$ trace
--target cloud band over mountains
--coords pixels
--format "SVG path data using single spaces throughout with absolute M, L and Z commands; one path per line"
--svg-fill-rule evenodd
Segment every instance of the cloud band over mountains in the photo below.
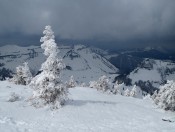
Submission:
M 67 0 L 17 0 L 13 1 L 9 0 L 0 0 L 0 36 L 6 35 L 14 33 L 19 33 L 27 35 L 41 35 L 43 30 L 44 26 L 50 24 L 55 32 L 56 36 L 62 39 L 87 40 L 90 39 L 90 40 L 109 41 L 125 41 L 127 42 L 131 40 L 134 41 L 150 41 L 154 40 L 165 41 L 170 41 L 174 42 L 175 34 L 175 0 L 71 0 L 73 1 Z

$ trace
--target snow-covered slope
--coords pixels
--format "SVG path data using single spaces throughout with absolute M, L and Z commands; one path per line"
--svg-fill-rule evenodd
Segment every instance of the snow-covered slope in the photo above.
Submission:
M 132 79 L 132 84 L 138 83 L 140 81 L 144 82 L 148 82 L 152 84 L 153 86 L 157 88 L 167 80 L 174 80 L 175 78 L 175 63 L 173 63 L 170 61 L 155 60 L 151 59 L 145 59 L 139 67 L 138 67 L 128 75 L 128 78 Z
M 113 78 L 118 70 L 115 66 L 114 66 L 108 61 L 100 55 L 95 52 L 96 50 L 89 48 L 86 47 L 82 45 L 78 45 L 73 47 L 67 46 L 60 46 L 60 53 L 59 55 L 64 58 L 63 59 L 67 67 L 67 68 L 63 73 L 63 79 L 67 81 L 72 74 L 76 78 L 74 79 L 80 82 L 88 82 L 91 80 L 95 80 L 101 76 L 102 75 L 106 75 Z M 41 64 L 45 61 L 45 56 L 43 55 L 43 51 L 39 46 L 21 47 L 13 45 L 8 45 L 6 46 L 0 47 L 0 69 L 4 68 L 9 69 L 14 72 L 15 72 L 16 65 L 17 66 L 21 64 L 25 61 L 27 61 L 31 70 L 33 74 L 37 73 L 40 68 Z
M 168 122 L 162 121 L 162 118 L 172 118 L 174 115 L 174 113 L 164 111 L 157 108 L 152 104 L 151 100 L 145 100 L 137 99 L 130 97 L 125 97 L 118 95 L 111 95 L 99 92 L 94 89 L 77 87 L 70 90 L 69 96 L 70 100 L 60 109 L 53 111 L 47 108 L 35 108 L 28 103 L 27 99 L 31 96 L 32 92 L 30 88 L 26 86 L 18 86 L 5 81 L 0 82 L 0 130 L 2 132 L 71 132 L 135 132 L 174 132 L 175 128 L 174 122 Z M 14 102 L 7 102 L 8 99 L 11 92 L 15 92 L 17 94 L 22 97 L 18 101 Z
M 39 46 L 22 47 L 14 45 L 9 45 L 1 47 L 0 48 L 0 63 L 1 63 L 4 65 L 0 68 L 4 67 L 4 68 L 12 70 L 14 73 L 15 71 L 17 66 L 21 64 L 26 61 L 28 62 L 30 67 L 32 71 L 32 72 L 36 73 L 39 69 L 42 62 L 44 62 L 45 58 L 43 54 L 42 55 L 43 51 Z

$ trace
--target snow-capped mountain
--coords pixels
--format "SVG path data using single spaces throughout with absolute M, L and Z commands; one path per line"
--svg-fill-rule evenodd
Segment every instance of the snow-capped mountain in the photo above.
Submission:
M 151 94 L 163 84 L 168 80 L 175 80 L 175 64 L 173 61 L 169 61 L 153 59 L 146 59 L 141 56 L 136 56 L 135 52 L 136 53 L 142 53 L 137 51 L 129 52 L 125 51 L 119 52 L 112 54 L 109 52 L 97 48 L 87 47 L 83 45 L 67 46 L 59 46 L 60 50 L 59 56 L 63 57 L 63 60 L 66 65 L 66 69 L 62 73 L 62 78 L 64 81 L 68 81 L 70 76 L 73 75 L 75 80 L 79 83 L 85 82 L 87 84 L 91 81 L 97 80 L 101 75 L 105 75 L 110 78 L 111 82 L 115 82 L 117 80 L 120 82 L 124 82 L 128 86 L 132 88 L 135 83 L 138 86 L 143 90 Z M 26 61 L 27 61 L 31 70 L 34 76 L 40 69 L 41 65 L 46 59 L 40 46 L 36 46 L 22 47 L 14 45 L 8 45 L 6 46 L 0 47 L 0 75 L 1 79 L 6 77 L 15 72 L 15 68 L 19 65 Z
M 116 55 L 116 53 L 107 56 L 108 60 L 115 66 L 119 69 L 119 71 L 120 75 L 115 78 L 115 82 L 117 80 L 120 82 L 125 82 L 125 84 L 130 86 L 135 84 L 141 88 L 142 90 L 147 92 L 151 94 L 156 90 L 158 90 L 159 86 L 163 84 L 168 80 L 174 80 L 175 78 L 175 64 L 174 59 L 175 55 L 170 52 L 164 50 L 159 50 L 163 48 L 159 48 L 161 47 L 155 48 L 148 47 L 144 49 L 138 49 L 118 51 Z
M 168 80 L 175 80 L 175 63 L 174 63 L 170 61 L 155 60 L 151 59 L 145 59 L 142 63 L 127 76 L 127 78 L 131 79 L 131 85 L 136 84 L 142 88 L 142 90 L 146 91 L 150 93 L 154 93 L 153 92 L 156 88 L 160 88 L 158 87 L 163 84 Z
M 77 82 L 84 82 L 88 83 L 89 81 L 98 79 L 101 75 L 106 75 L 110 77 L 113 79 L 118 71 L 119 70 L 106 59 L 99 54 L 98 55 L 99 50 L 86 47 L 82 45 L 77 45 L 72 47 L 70 46 L 60 46 L 60 51 L 59 55 L 63 58 L 64 63 L 66 64 L 66 68 L 62 74 L 63 78 L 63 80 L 67 81 L 72 74 Z M 26 61 L 28 62 L 30 68 L 32 73 L 35 74 L 40 70 L 41 64 L 45 61 L 45 57 L 43 54 L 43 50 L 39 47 L 41 46 L 20 47 L 15 45 L 8 45 L 6 46 L 0 47 L 0 62 L 1 76 L 8 72 L 15 72 L 15 68 L 19 65 Z
M 140 80 L 144 81 L 148 81 L 148 80 L 152 82 L 156 87 L 156 83 L 162 83 L 166 80 L 174 80 L 175 78 L 175 64 L 169 61 L 165 61 L 149 59 L 145 59 L 141 64 L 140 66 L 130 73 L 129 78 L 132 78 L 132 83 L 136 82 Z

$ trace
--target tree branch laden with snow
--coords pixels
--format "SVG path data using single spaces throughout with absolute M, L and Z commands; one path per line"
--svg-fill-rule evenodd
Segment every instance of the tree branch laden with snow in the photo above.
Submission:
M 164 85 L 160 87 L 160 90 L 156 96 L 154 100 L 155 104 L 157 104 L 159 107 L 164 109 L 167 110 L 175 111 L 175 82 L 173 81 L 166 81 L 168 82 Z
M 110 90 L 110 82 L 108 78 L 104 75 L 105 76 L 101 76 L 95 84 L 95 85 L 97 89 L 97 90 L 105 92 L 109 90 Z

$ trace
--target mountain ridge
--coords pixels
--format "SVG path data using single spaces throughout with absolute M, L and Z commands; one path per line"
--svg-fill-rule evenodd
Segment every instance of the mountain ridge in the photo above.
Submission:
M 104 75 L 108 76 L 111 82 L 119 81 L 120 83 L 124 82 L 128 87 L 135 84 L 148 93 L 152 94 L 156 90 L 158 90 L 159 86 L 167 82 L 165 80 L 175 80 L 175 62 L 168 60 L 161 60 L 150 58 L 143 58 L 139 56 L 133 56 L 132 54 L 138 51 L 110 53 L 109 51 L 100 49 L 99 48 L 89 47 L 82 45 L 76 45 L 72 46 L 60 45 L 59 47 L 60 51 L 59 56 L 61 56 L 66 65 L 66 70 L 65 68 L 62 74 L 62 79 L 65 81 L 69 80 L 69 76 L 73 75 L 77 83 L 84 83 L 89 84 L 90 80 L 91 81 L 97 80 L 100 76 Z M 10 77 L 12 73 L 15 73 L 15 67 L 23 63 L 24 61 L 28 61 L 31 72 L 35 75 L 40 69 L 41 65 L 46 59 L 40 46 L 36 46 L 22 47 L 14 45 L 8 45 L 0 48 L 0 66 L 1 80 L 5 79 L 5 77 Z

